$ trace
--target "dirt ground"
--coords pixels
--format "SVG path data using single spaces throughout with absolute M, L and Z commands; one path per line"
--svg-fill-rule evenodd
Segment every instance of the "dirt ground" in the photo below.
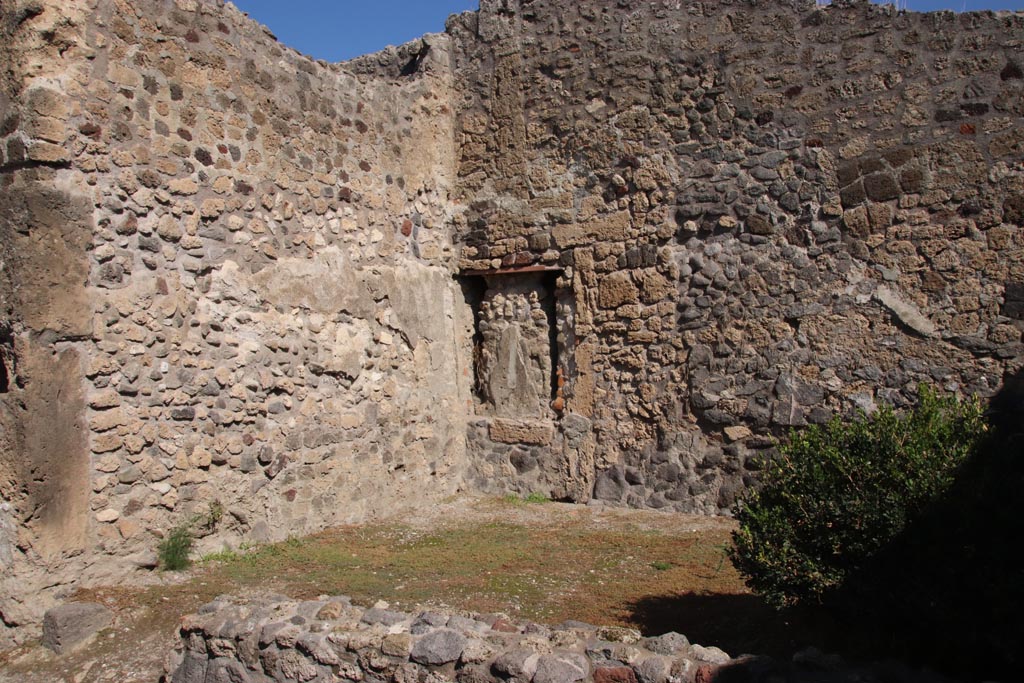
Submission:
M 746 589 L 726 554 L 733 521 L 653 511 L 580 506 L 505 498 L 452 501 L 409 516 L 357 526 L 332 529 L 311 537 L 198 559 L 191 570 L 139 577 L 138 585 L 98 587 L 80 591 L 75 600 L 101 602 L 115 611 L 115 625 L 78 650 L 60 657 L 33 643 L 0 656 L 0 681 L 29 683 L 156 682 L 165 656 L 174 644 L 179 619 L 220 594 L 241 595 L 274 592 L 297 598 L 344 594 L 361 604 L 388 603 L 392 608 L 410 611 L 426 606 L 485 613 L 504 613 L 515 619 L 557 624 L 566 619 L 634 627 L 649 635 L 675 630 L 702 644 L 718 646 L 735 655 L 744 652 L 783 654 L 807 635 L 794 632 Z

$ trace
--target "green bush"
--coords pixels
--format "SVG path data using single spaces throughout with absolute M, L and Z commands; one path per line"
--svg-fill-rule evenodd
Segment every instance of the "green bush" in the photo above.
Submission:
M 861 415 L 850 423 L 835 419 L 824 427 L 815 426 L 793 433 L 764 473 L 761 489 L 750 491 L 737 505 L 739 528 L 733 535 L 732 560 L 751 588 L 776 607 L 821 603 L 827 595 L 842 586 L 848 578 L 862 572 L 875 556 L 925 513 L 953 485 L 959 469 L 981 445 L 987 428 L 979 402 L 940 397 L 932 390 L 922 386 L 917 407 L 902 415 L 886 405 L 871 416 Z

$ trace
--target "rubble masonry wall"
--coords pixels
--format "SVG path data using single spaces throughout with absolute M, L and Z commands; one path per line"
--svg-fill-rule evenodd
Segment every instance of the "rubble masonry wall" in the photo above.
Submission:
M 231 5 L 213 0 L 15 0 L 0 11 L 0 615 L 7 628 L 29 624 L 71 584 L 114 580 L 135 568 L 152 566 L 158 541 L 173 526 L 193 520 L 204 550 L 272 540 L 430 503 L 460 491 L 541 493 L 565 499 L 712 513 L 727 512 L 787 430 L 886 402 L 907 405 L 921 382 L 988 398 L 1021 366 L 1024 310 L 1024 86 L 1021 13 L 916 14 L 861 2 L 621 0 L 614 2 L 483 0 L 480 11 L 450 18 L 446 33 L 335 66 L 287 49 Z

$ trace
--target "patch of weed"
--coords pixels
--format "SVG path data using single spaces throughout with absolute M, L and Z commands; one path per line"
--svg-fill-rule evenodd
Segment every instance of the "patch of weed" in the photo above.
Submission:
M 193 543 L 193 536 L 191 524 L 184 524 L 173 528 L 158 546 L 158 557 L 161 568 L 166 571 L 176 571 L 185 569 L 192 563 L 189 556 Z
M 518 507 L 527 504 L 539 504 L 552 502 L 552 500 L 547 494 L 540 492 L 532 492 L 527 495 L 521 497 L 512 493 L 507 494 L 500 499 L 503 503 Z
M 205 514 L 197 513 L 171 530 L 158 546 L 157 550 L 159 565 L 164 571 L 176 571 L 188 568 L 191 564 L 190 554 L 197 534 L 204 535 L 213 532 L 222 519 L 225 511 L 223 505 L 218 501 L 213 501 L 209 506 Z
M 220 563 L 229 562 L 237 560 L 240 556 L 238 552 L 233 550 L 228 549 L 220 551 L 209 553 L 202 556 L 199 560 L 200 564 Z

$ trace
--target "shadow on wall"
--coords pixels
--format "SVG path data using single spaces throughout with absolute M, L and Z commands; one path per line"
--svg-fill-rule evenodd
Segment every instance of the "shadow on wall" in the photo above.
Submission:
M 1024 370 L 1006 378 L 1002 391 L 992 400 L 989 415 L 993 430 L 985 448 L 964 466 L 950 492 L 827 599 L 821 609 L 793 609 L 776 612 L 755 595 L 680 595 L 645 599 L 630 605 L 634 620 L 647 635 L 676 630 L 694 642 L 719 646 L 733 656 L 747 653 L 775 657 L 784 668 L 795 653 L 810 646 L 839 654 L 850 661 L 902 660 L 912 668 L 937 670 L 964 680 L 1018 680 L 1024 657 L 1024 566 L 1017 558 L 1024 535 L 1024 515 L 1014 503 L 1024 489 Z M 740 672 L 721 670 L 714 680 L 724 682 Z M 764 666 L 759 660 L 735 665 L 732 669 Z

